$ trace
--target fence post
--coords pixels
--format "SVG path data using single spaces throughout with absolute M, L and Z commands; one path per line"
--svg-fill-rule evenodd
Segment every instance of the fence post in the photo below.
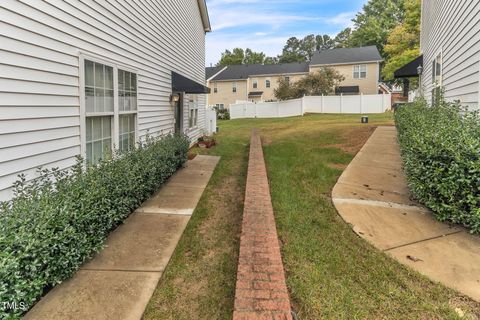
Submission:
M 305 94 L 302 98 L 301 103 L 301 116 L 304 116 L 305 112 Z
M 340 96 L 340 113 L 343 113 L 343 93 L 341 93 Z
M 360 114 L 364 113 L 363 112 L 363 103 L 364 105 L 363 93 L 361 93 L 360 98 Z
M 321 112 L 323 115 L 324 111 L 324 96 L 322 93 L 321 100 Z
M 385 100 L 385 94 L 386 93 L 382 92 L 382 103 L 380 113 L 383 113 L 384 112 Z

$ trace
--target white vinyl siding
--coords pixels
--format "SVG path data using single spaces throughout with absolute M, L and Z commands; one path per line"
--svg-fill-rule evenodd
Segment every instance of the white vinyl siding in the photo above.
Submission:
M 477 109 L 479 104 L 480 76 L 480 2 L 475 0 L 447 0 L 439 2 L 434 0 L 423 0 L 422 6 L 421 50 L 424 58 L 424 69 L 422 82 L 426 101 L 432 101 L 432 93 L 437 83 L 433 79 L 433 74 L 441 83 L 445 98 L 450 101 L 458 100 L 463 104 L 473 109 Z M 441 74 L 437 75 L 436 71 L 432 70 L 436 64 L 435 60 L 441 51 Z
M 95 1 L 91 0 L 39 1 L 2 0 L 0 14 L 0 200 L 7 199 L 11 196 L 10 187 L 19 173 L 25 173 L 29 179 L 34 177 L 35 169 L 40 166 L 67 168 L 75 164 L 75 156 L 81 154 L 82 136 L 86 139 L 86 119 L 81 120 L 80 100 L 84 94 L 81 82 L 80 55 L 93 56 L 138 71 L 137 116 L 139 138 L 143 139 L 147 133 L 151 135 L 162 135 L 173 131 L 173 111 L 169 103 L 171 88 L 171 71 L 175 71 L 200 83 L 204 83 L 205 47 L 205 36 L 197 0 L 135 1 Z M 205 109 L 205 95 L 199 95 L 198 124 L 204 123 Z M 194 141 L 201 133 L 201 128 L 186 132 Z M 184 108 L 184 120 L 188 121 L 188 108 Z

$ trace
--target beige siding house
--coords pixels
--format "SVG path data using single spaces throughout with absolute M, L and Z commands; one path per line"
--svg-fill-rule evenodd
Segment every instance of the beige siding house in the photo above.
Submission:
M 98 161 L 105 149 L 129 148 L 148 134 L 156 136 L 176 131 L 185 132 L 193 141 L 203 133 L 206 97 L 205 76 L 205 32 L 211 30 L 205 0 L 176 0 L 131 2 L 127 1 L 30 1 L 2 0 L 0 4 L 0 201 L 11 198 L 11 186 L 19 174 L 26 174 L 28 179 L 34 178 L 37 168 L 43 166 L 64 169 L 73 165 L 78 154 L 92 162 Z M 179 94 L 181 104 L 173 105 L 169 99 L 173 93 Z
M 422 0 L 421 49 L 423 56 L 423 72 L 421 78 L 422 92 L 428 102 L 432 100 L 432 92 L 437 88 L 443 88 L 445 97 L 449 101 L 459 100 L 463 104 L 471 109 L 478 109 L 480 101 L 480 2 L 476 0 L 448 0 L 439 2 L 434 0 Z
M 335 69 L 344 76 L 344 80 L 337 89 L 337 92 L 348 94 L 377 94 L 379 90 L 380 76 L 380 64 L 382 61 L 380 54 L 375 46 L 367 46 L 369 47 L 349 48 L 342 48 L 317 52 L 312 58 L 310 65 L 310 72 L 318 70 L 323 67 L 331 67 Z
M 336 94 L 377 94 L 379 90 L 380 64 L 382 60 L 376 46 L 355 48 L 327 50 L 315 53 L 310 62 L 267 65 L 234 65 L 221 69 L 217 67 L 206 68 L 207 84 L 212 91 L 208 98 L 208 105 L 223 108 L 240 101 L 247 101 L 258 102 L 275 100 L 274 91 L 277 87 L 280 79 L 287 79 L 293 83 L 310 72 L 314 72 L 325 67 L 332 67 L 342 74 L 345 79 L 336 89 Z
M 287 64 L 263 65 L 260 64 L 250 65 L 235 65 L 229 66 L 209 79 L 207 83 L 212 93 L 208 96 L 208 105 L 228 108 L 230 104 L 233 104 L 239 101 L 252 101 L 257 102 L 275 99 L 274 94 L 274 89 L 278 87 L 278 79 L 287 77 L 292 81 L 296 81 L 302 76 L 308 73 L 308 63 L 291 63 Z M 208 67 L 206 73 L 209 73 L 211 69 Z

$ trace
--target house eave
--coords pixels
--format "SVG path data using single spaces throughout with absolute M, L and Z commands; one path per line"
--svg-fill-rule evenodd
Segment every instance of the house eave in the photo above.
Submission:
M 210 21 L 207 7 L 206 2 L 206 0 L 197 0 L 200 11 L 203 24 L 205 33 L 206 32 L 211 32 L 211 25 Z
M 321 67 L 330 66 L 332 67 L 342 65 L 350 65 L 363 64 L 367 64 L 380 63 L 384 61 L 385 60 L 373 60 L 369 61 L 356 61 L 339 63 L 321 64 L 310 64 L 310 67 Z

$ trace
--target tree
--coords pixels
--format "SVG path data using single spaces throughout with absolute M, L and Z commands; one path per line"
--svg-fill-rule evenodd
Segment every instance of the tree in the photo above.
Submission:
M 305 56 L 300 52 L 301 44 L 301 40 L 300 40 L 295 37 L 292 37 L 287 40 L 287 42 L 282 51 L 282 53 L 279 57 L 279 62 L 281 63 L 302 62 L 306 60 Z
M 326 67 L 308 74 L 293 84 L 283 79 L 279 80 L 278 88 L 274 90 L 275 97 L 280 100 L 283 100 L 300 98 L 306 95 L 310 96 L 315 95 L 326 95 L 333 94 L 336 86 L 338 86 L 345 78 L 336 70 L 330 67 Z
M 316 43 L 316 38 L 314 34 L 311 34 L 306 36 L 301 40 L 300 41 L 300 46 L 299 50 L 301 55 L 303 56 L 305 60 L 311 60 L 312 57 L 316 50 L 317 42 Z
M 390 34 L 387 39 L 387 43 L 384 48 L 385 53 L 388 58 L 382 72 L 382 74 L 385 80 L 393 80 L 394 71 L 417 57 L 420 53 L 420 41 L 419 43 L 420 33 L 421 5 L 421 0 L 405 0 L 405 18 L 404 22 L 397 25 Z
M 404 21 L 404 8 L 403 4 L 405 0 L 371 0 L 363 7 L 363 11 L 358 13 L 353 20 L 355 27 L 348 41 L 348 47 L 354 47 L 372 45 L 376 45 L 383 57 L 384 52 L 383 48 L 387 41 L 389 33 L 400 23 Z
M 241 64 L 260 64 L 264 63 L 265 58 L 265 54 L 262 52 L 255 52 L 249 48 L 244 50 L 241 48 L 234 48 L 232 52 L 226 49 L 220 60 L 217 64 L 217 66 L 223 66 Z
M 266 65 L 277 64 L 279 61 L 280 60 L 276 57 L 266 57 L 264 61 L 265 66 Z
M 244 59 L 245 57 L 245 53 L 243 49 L 239 48 L 234 48 L 232 52 L 228 50 L 225 50 L 225 51 L 222 55 L 220 60 L 217 66 L 223 66 L 239 64 L 243 64 Z
M 275 97 L 279 100 L 285 100 L 297 98 L 296 94 L 295 89 L 291 83 L 291 82 L 284 79 L 285 78 L 280 78 L 278 81 L 278 86 L 275 90 L 274 88 L 274 93 Z
M 317 35 L 316 38 L 316 50 L 319 51 L 335 48 L 335 41 L 330 36 L 325 34 L 326 35 Z
M 243 62 L 243 64 L 263 64 L 266 56 L 263 52 L 255 52 L 248 48 L 245 51 L 245 56 Z
M 334 47 L 337 48 L 345 48 L 349 47 L 349 40 L 351 36 L 352 32 L 352 29 L 350 28 L 346 28 L 336 35 L 336 36 L 333 41 L 334 41 Z

